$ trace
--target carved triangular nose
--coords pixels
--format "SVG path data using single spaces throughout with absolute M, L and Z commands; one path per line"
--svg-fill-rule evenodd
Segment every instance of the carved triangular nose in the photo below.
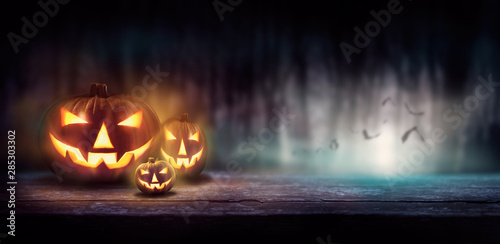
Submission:
M 185 146 L 183 140 L 184 139 L 181 139 L 181 143 L 178 155 L 187 155 L 185 148 Z
M 152 183 L 157 183 L 158 181 L 156 176 L 155 173 L 153 174 Z
M 103 123 L 97 137 L 95 142 L 93 148 L 114 148 L 109 138 L 109 137 L 104 121 Z

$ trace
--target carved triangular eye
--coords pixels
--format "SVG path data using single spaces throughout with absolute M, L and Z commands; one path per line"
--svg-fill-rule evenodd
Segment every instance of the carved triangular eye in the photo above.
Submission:
M 199 142 L 199 131 L 198 131 L 190 137 L 189 140 L 193 140 Z
M 166 134 L 167 140 L 173 140 L 178 139 L 168 130 L 166 130 Z
M 166 166 L 165 168 L 158 173 L 162 174 L 166 174 L 167 172 L 167 167 Z
M 123 126 L 127 126 L 131 127 L 140 128 L 142 122 L 143 112 L 144 111 L 140 110 L 128 118 L 119 123 L 118 124 L 118 125 Z
M 146 170 L 140 169 L 140 171 L 141 175 L 148 174 L 150 173 Z
M 62 126 L 65 126 L 71 124 L 84 124 L 88 123 L 88 122 L 74 114 L 70 112 L 64 108 L 61 108 L 61 122 Z

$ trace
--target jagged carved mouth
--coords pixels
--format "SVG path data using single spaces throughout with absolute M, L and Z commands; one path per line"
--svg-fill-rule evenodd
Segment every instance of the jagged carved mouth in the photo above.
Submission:
M 152 190 L 156 188 L 156 189 L 160 190 L 164 188 L 164 187 L 170 183 L 171 179 L 168 180 L 168 181 L 161 183 L 152 183 L 150 184 L 146 182 L 139 179 L 138 179 L 141 184 L 147 188 Z
M 117 152 L 105 153 L 88 152 L 88 156 L 86 161 L 79 149 L 68 145 L 55 138 L 50 132 L 49 134 L 50 138 L 54 146 L 58 153 L 64 157 L 69 156 L 73 163 L 86 167 L 95 168 L 103 163 L 110 169 L 114 169 L 121 168 L 126 166 L 130 163 L 133 158 L 136 159 L 140 157 L 149 147 L 153 139 L 151 139 L 143 145 L 135 150 L 129 151 L 123 154 L 117 162 Z
M 165 159 L 169 161 L 172 166 L 177 169 L 179 169 L 184 165 L 185 168 L 189 168 L 195 165 L 200 159 L 202 155 L 203 151 L 203 147 L 202 146 L 201 150 L 190 158 L 184 157 L 177 157 L 177 161 L 171 156 L 166 153 L 162 148 L 161 151 Z

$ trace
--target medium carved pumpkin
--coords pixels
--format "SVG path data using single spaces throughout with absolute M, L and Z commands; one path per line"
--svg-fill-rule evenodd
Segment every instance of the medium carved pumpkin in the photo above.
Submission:
M 54 104 L 46 113 L 40 134 L 40 143 L 41 151 L 45 155 L 47 166 L 59 177 L 63 179 L 90 181 L 107 181 L 122 178 L 129 172 L 133 172 L 138 163 L 148 155 L 157 153 L 158 147 L 155 148 L 154 138 L 160 129 L 159 121 L 155 112 L 144 101 L 129 95 L 108 95 L 106 84 L 91 83 L 90 93 L 85 95 L 66 98 Z
M 197 176 L 201 173 L 204 168 L 207 155 L 207 147 L 206 138 L 204 133 L 200 126 L 195 123 L 189 121 L 187 113 L 181 113 L 181 120 L 173 118 L 168 120 L 162 125 L 161 138 L 162 145 L 161 150 L 163 156 L 176 170 L 179 175 L 190 176 L 190 177 Z
M 149 157 L 148 162 L 142 164 L 137 167 L 135 174 L 135 181 L 138 188 L 143 192 L 149 194 L 158 194 L 168 192 L 173 186 L 175 182 L 176 178 L 175 170 L 168 162 L 160 160 L 155 161 L 153 157 Z

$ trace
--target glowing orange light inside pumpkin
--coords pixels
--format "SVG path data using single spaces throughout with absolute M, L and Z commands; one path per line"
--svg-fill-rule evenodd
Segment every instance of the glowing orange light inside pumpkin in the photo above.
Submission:
M 155 173 L 153 174 L 152 183 L 157 183 L 158 181 L 158 180 Z
M 170 179 L 167 181 L 160 184 L 161 183 L 152 183 L 150 184 L 146 182 L 141 180 L 142 179 L 138 179 L 141 184 L 147 188 L 152 189 L 152 190 L 156 188 L 156 189 L 160 190 L 164 188 L 166 185 L 170 183 L 171 179 Z
M 183 140 L 184 139 L 181 139 L 181 143 L 178 155 L 187 155 L 185 148 L 185 146 Z
M 62 126 L 65 126 L 71 124 L 83 124 L 88 123 L 88 122 L 81 118 L 75 115 L 64 108 L 61 108 L 61 122 Z
M 148 174 L 149 174 L 149 172 L 145 170 L 141 169 L 140 170 L 141 175 Z
M 177 139 L 170 131 L 166 130 L 166 134 L 167 140 L 173 140 Z
M 96 139 L 94 144 L 93 148 L 114 148 L 109 138 L 109 137 L 104 121 L 103 123 Z
M 201 149 L 197 154 L 193 155 L 189 164 L 191 165 L 189 166 L 193 166 L 195 164 L 195 160 L 198 161 L 199 161 L 203 152 L 203 148 L 201 148 Z
M 197 142 L 199 142 L 199 131 L 198 131 L 190 137 L 189 140 L 193 140 Z
M 64 158 L 68 154 L 72 161 L 76 164 L 78 164 L 86 167 L 95 168 L 100 164 L 104 162 L 108 168 L 113 169 L 117 168 L 121 168 L 129 164 L 133 157 L 138 158 L 149 148 L 151 143 L 154 139 L 151 139 L 146 143 L 140 147 L 132 151 L 129 151 L 123 154 L 123 155 L 117 162 L 117 157 L 116 153 L 98 153 L 88 152 L 88 160 L 85 160 L 81 152 L 78 148 L 72 147 L 68 145 L 63 143 L 57 139 L 50 133 L 49 134 L 50 138 L 54 146 L 60 155 L 61 154 Z
M 180 169 L 183 164 L 185 168 L 189 168 L 195 165 L 196 162 L 200 160 L 201 157 L 203 152 L 203 148 L 201 148 L 201 150 L 190 158 L 192 159 L 190 161 L 189 158 L 177 158 L 177 161 L 171 156 L 166 153 L 162 148 L 161 151 L 165 159 L 169 161 L 174 168 L 179 169 Z
M 119 123 L 118 124 L 118 125 L 123 126 L 128 126 L 138 128 L 140 128 L 142 122 L 143 112 L 144 111 L 140 110 L 128 118 Z

